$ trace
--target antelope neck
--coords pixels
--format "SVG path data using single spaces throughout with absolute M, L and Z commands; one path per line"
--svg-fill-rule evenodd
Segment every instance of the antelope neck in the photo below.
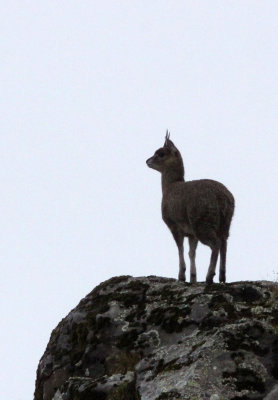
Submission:
M 176 182 L 184 181 L 184 175 L 182 171 L 174 170 L 170 170 L 172 171 L 166 171 L 162 173 L 162 192 L 164 193 L 170 185 Z

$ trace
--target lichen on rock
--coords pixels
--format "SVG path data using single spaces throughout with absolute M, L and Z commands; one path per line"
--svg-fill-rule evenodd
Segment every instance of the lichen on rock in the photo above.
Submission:
M 155 400 L 172 399 L 197 400 L 274 400 L 278 392 L 278 285 L 268 282 L 239 282 L 228 284 L 215 284 L 207 286 L 203 283 L 191 285 L 171 279 L 151 276 L 138 278 L 124 276 L 113 278 L 99 285 L 78 304 L 58 325 L 53 331 L 45 352 L 39 363 L 34 400 Z

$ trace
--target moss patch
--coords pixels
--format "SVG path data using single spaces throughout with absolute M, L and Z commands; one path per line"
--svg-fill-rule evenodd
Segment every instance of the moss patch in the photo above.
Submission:
M 138 352 L 122 352 L 117 354 L 113 354 L 107 358 L 106 358 L 105 362 L 106 368 L 106 374 L 108 375 L 119 374 L 126 374 L 128 370 L 129 371 L 134 371 L 135 365 L 139 362 L 141 358 Z
M 75 346 L 85 345 L 86 339 L 88 334 L 88 330 L 86 324 L 82 323 L 78 324 L 73 324 L 72 327 L 69 338 L 71 343 Z
M 124 383 L 111 391 L 107 397 L 107 400 L 140 400 L 140 397 L 136 390 L 135 382 L 134 381 L 132 382 Z M 93 399 L 93 398 L 94 397 L 90 398 Z
M 174 390 L 171 390 L 171 391 L 164 393 L 163 393 L 154 400 L 164 400 L 177 399 L 181 399 L 181 394 Z

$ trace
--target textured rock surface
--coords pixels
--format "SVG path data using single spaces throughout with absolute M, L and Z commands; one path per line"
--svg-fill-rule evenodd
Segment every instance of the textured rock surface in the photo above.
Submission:
M 52 333 L 49 344 L 38 366 L 35 396 L 35 400 L 162 400 L 170 399 L 201 400 L 278 400 L 278 286 L 270 282 L 239 282 L 225 285 L 215 284 L 208 286 L 202 283 L 192 285 L 165 278 L 153 277 L 135 278 L 124 276 L 110 279 L 97 287 L 88 295 L 63 319 Z

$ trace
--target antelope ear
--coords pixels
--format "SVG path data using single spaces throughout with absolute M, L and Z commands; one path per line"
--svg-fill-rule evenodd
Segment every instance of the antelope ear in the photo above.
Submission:
M 164 147 L 166 147 L 170 149 L 171 150 L 177 150 L 177 149 L 174 144 L 169 138 L 170 138 L 170 133 L 167 129 L 166 133 Z

